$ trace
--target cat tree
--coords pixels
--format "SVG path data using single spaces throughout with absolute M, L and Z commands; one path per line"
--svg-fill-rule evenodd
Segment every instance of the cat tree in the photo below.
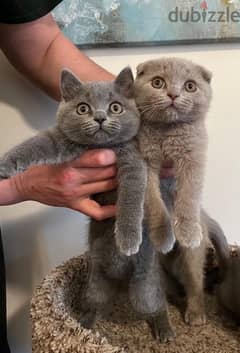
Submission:
M 88 276 L 88 254 L 71 259 L 64 264 L 58 267 L 49 275 L 45 278 L 41 285 L 37 288 L 32 301 L 31 311 L 32 327 L 32 353 L 159 353 L 204 353 L 208 352 L 215 353 L 240 353 L 240 329 L 232 322 L 219 312 L 214 296 L 206 295 L 206 309 L 208 320 L 207 325 L 202 327 L 191 327 L 184 324 L 181 313 L 174 307 L 170 305 L 170 316 L 177 335 L 175 342 L 165 344 L 161 344 L 153 339 L 149 328 L 145 322 L 136 317 L 134 313 L 130 310 L 126 300 L 122 297 L 117 298 L 110 312 L 103 317 L 98 318 L 95 329 L 91 331 L 82 328 L 79 323 L 82 306 L 84 309 L 84 290 Z

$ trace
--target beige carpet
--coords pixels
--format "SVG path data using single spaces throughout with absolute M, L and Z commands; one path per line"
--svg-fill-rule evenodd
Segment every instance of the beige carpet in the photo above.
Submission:
M 110 311 L 104 317 L 98 318 L 94 331 L 85 330 L 79 325 L 78 321 L 81 314 L 81 305 L 84 305 L 84 287 L 86 283 L 88 269 L 87 256 L 81 256 L 72 259 L 55 269 L 43 282 L 37 289 L 32 301 L 31 311 L 33 335 L 33 353 L 159 353 L 206 353 L 227 353 L 240 352 L 240 329 L 220 312 L 213 296 L 206 295 L 206 302 L 208 322 L 205 327 L 190 327 L 185 325 L 179 310 L 172 306 L 170 308 L 170 316 L 177 335 L 176 339 L 173 343 L 161 344 L 152 338 L 149 328 L 144 321 L 134 315 L 122 294 L 121 299 L 117 299 Z

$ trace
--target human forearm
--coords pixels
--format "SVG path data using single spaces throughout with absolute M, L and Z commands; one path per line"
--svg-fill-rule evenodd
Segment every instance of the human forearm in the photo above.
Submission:
M 62 33 L 59 34 L 51 45 L 43 61 L 41 70 L 43 77 L 38 77 L 39 81 L 36 81 L 43 90 L 55 99 L 60 100 L 59 81 L 60 73 L 63 67 L 66 67 L 72 70 L 80 79 L 84 81 L 103 80 L 113 80 L 114 76 L 95 63 L 71 43 L 68 39 L 64 37 Z
M 11 63 L 30 80 L 36 84 L 52 97 L 58 100 L 60 99 L 59 83 L 60 71 L 65 67 L 71 70 L 84 81 L 99 80 L 112 80 L 114 76 L 99 66 L 82 53 L 78 48 L 62 34 L 51 15 L 47 15 L 35 21 L 23 24 L 11 25 L 0 24 L 0 46 Z

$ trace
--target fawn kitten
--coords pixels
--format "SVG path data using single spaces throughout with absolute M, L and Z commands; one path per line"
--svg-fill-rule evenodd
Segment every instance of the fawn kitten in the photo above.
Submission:
M 133 97 L 133 76 L 130 68 L 124 68 L 113 82 L 99 82 L 83 83 L 67 69 L 62 71 L 60 86 L 61 86 L 62 99 L 58 109 L 56 126 L 40 133 L 7 152 L 0 160 L 0 178 L 7 178 L 19 172 L 26 170 L 29 166 L 39 164 L 54 164 L 72 160 L 78 157 L 87 150 L 95 148 L 110 148 L 116 152 L 119 183 L 117 203 L 118 211 L 115 227 L 116 242 L 121 252 L 127 255 L 137 253 L 142 240 L 142 225 L 145 187 L 146 183 L 146 170 L 145 165 L 135 145 L 133 138 L 137 133 L 140 124 L 139 115 Z
M 175 242 L 171 234 L 171 220 L 162 199 L 159 187 L 159 175 L 162 163 L 167 160 L 172 161 L 174 165 L 176 184 L 173 213 L 172 217 L 175 237 L 181 245 L 194 248 L 199 246 L 203 236 L 200 221 L 200 206 L 205 165 L 205 159 L 207 144 L 207 135 L 205 125 L 205 118 L 211 99 L 211 75 L 206 69 L 187 60 L 175 58 L 165 58 L 144 62 L 137 67 L 137 75 L 134 87 L 136 104 L 141 114 L 141 125 L 138 135 L 138 140 L 140 151 L 148 166 L 148 184 L 146 194 L 146 204 L 151 240 L 158 250 L 167 239 L 171 239 L 170 247 Z M 155 210 L 155 215 L 148 207 Z M 157 216 L 161 210 L 161 217 Z
M 202 209 L 200 219 L 203 238 L 199 247 L 193 248 L 186 248 L 177 241 L 174 248 L 169 254 L 165 255 L 160 254 L 160 262 L 166 274 L 167 284 L 167 292 L 176 301 L 176 293 L 180 292 L 176 286 L 176 281 L 183 286 L 186 296 L 186 301 L 185 322 L 191 325 L 203 325 L 206 321 L 204 299 L 204 270 L 207 251 L 212 243 L 216 251 L 220 270 L 218 274 L 217 278 L 220 283 L 217 287 L 217 294 L 223 304 L 228 307 L 233 311 L 233 307 L 237 312 L 238 295 L 239 291 L 238 286 L 233 286 L 233 283 L 237 283 L 238 276 L 237 271 L 240 262 L 237 258 L 231 262 L 230 253 L 228 243 L 223 231 L 219 224 L 214 220 Z M 170 217 L 174 209 L 175 185 L 174 179 L 164 180 L 161 184 L 161 189 L 164 201 L 167 206 Z M 214 282 L 216 281 L 214 275 Z
M 203 283 L 203 270 L 208 239 L 208 230 L 204 215 L 201 211 L 201 198 L 205 165 L 205 159 L 207 144 L 207 135 L 205 125 L 205 117 L 209 107 L 212 94 L 210 85 L 211 75 L 208 70 L 187 60 L 174 58 L 165 58 L 161 59 L 148 61 L 138 66 L 134 88 L 136 104 L 141 114 L 141 126 L 137 136 L 140 151 L 148 166 L 148 181 L 146 193 L 146 207 L 150 238 L 156 249 L 160 250 L 166 239 L 175 239 L 168 236 L 171 232 L 175 234 L 177 242 L 173 250 L 167 256 L 161 256 L 161 261 L 165 268 L 180 281 L 186 290 L 187 302 L 185 321 L 190 324 L 201 324 L 205 323 Z M 162 162 L 167 161 L 173 162 L 175 175 L 175 183 L 170 183 L 169 194 L 165 191 L 164 204 L 159 186 L 159 176 Z M 161 210 L 161 217 L 157 216 Z M 151 210 L 147 207 L 151 205 Z

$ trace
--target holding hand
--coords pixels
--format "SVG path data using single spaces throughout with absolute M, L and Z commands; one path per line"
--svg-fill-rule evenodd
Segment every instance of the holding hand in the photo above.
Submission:
M 30 168 L 26 171 L 11 178 L 0 182 L 0 205 L 9 205 L 28 200 L 34 200 L 51 206 L 66 207 L 79 211 L 98 220 L 101 220 L 115 216 L 116 210 L 115 205 L 101 206 L 91 199 L 91 195 L 112 190 L 117 187 L 116 171 L 115 162 L 116 160 L 114 152 L 110 150 L 92 150 L 85 153 L 78 159 L 72 162 L 55 165 L 35 166 Z

